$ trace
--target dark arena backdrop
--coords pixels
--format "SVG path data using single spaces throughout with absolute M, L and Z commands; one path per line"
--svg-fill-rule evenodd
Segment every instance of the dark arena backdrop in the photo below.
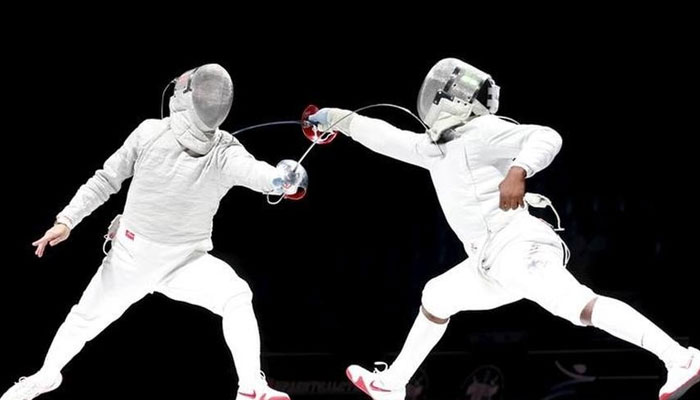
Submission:
M 442 27 L 413 37 L 391 29 L 362 36 L 357 26 L 385 23 L 385 19 L 352 22 L 356 37 L 335 37 L 331 26 L 311 33 L 306 26 L 262 27 L 217 37 L 217 41 L 195 40 L 203 32 L 181 31 L 193 41 L 178 40 L 177 24 L 169 21 L 157 36 L 91 37 L 93 26 L 74 34 L 55 26 L 34 38 L 11 31 L 4 36 L 25 42 L 10 45 L 11 59 L 6 59 L 4 117 L 4 260 L 0 273 L 0 391 L 40 367 L 54 333 L 102 261 L 102 237 L 113 216 L 122 210 L 129 183 L 74 230 L 69 240 L 36 259 L 32 246 L 78 189 L 143 119 L 158 118 L 161 92 L 170 79 L 195 66 L 216 61 L 227 69 L 235 82 L 234 108 L 222 128 L 229 131 L 267 121 L 297 119 L 308 104 L 351 109 L 382 101 L 414 109 L 420 83 L 434 62 L 446 57 L 458 57 L 491 74 L 502 88 L 500 113 L 520 121 L 551 126 L 563 136 L 564 147 L 551 166 L 528 181 L 528 190 L 548 195 L 560 213 L 572 255 L 569 268 L 578 279 L 603 294 L 620 298 L 644 313 L 684 345 L 700 345 L 698 330 L 695 225 L 697 211 L 696 70 L 689 64 L 693 45 L 680 46 L 691 35 L 644 23 L 621 29 L 617 19 L 593 20 L 567 31 L 564 17 L 557 26 L 490 26 L 503 32 L 503 38 Z M 238 186 L 224 198 L 214 222 L 214 254 L 228 262 L 251 285 L 262 337 L 263 365 L 269 380 L 296 399 L 362 399 L 362 394 L 345 379 L 344 368 L 351 363 L 392 362 L 418 311 L 423 284 L 466 258 L 462 245 L 447 225 L 427 171 L 373 153 L 343 135 L 329 145 L 314 149 L 304 162 L 311 181 L 304 200 L 269 206 L 262 195 Z M 464 312 L 453 317 L 447 332 L 410 384 L 407 399 L 423 400 L 654 399 L 666 373 L 654 356 L 592 328 L 578 328 L 523 300 L 489 312 Z M 221 332 L 220 319 L 209 312 L 156 294 L 144 298 L 88 345 L 64 371 L 64 385 L 41 399 L 233 399 L 236 374 Z M 282 158 L 298 158 L 310 143 L 296 126 L 284 126 L 242 133 L 239 139 L 254 156 L 274 164 Z M 421 130 L 415 120 L 392 109 L 366 112 L 406 129 Z M 553 222 L 551 212 L 534 211 L 536 215 Z M 699 398 L 697 387 L 686 398 Z

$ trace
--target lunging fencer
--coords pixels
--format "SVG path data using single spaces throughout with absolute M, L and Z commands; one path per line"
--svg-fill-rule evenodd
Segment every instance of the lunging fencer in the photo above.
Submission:
M 555 315 L 581 326 L 594 326 L 628 342 L 646 349 L 665 363 L 669 375 L 658 396 L 663 400 L 678 398 L 700 379 L 700 350 L 683 347 L 653 323 L 628 305 L 618 300 L 600 295 L 577 281 L 567 269 L 568 249 L 552 227 L 529 213 L 528 204 L 539 207 L 551 204 L 546 197 L 526 192 L 526 180 L 549 165 L 560 150 L 562 139 L 552 128 L 535 125 L 519 125 L 496 116 L 500 89 L 490 75 L 458 59 L 451 58 L 439 61 L 426 75 L 418 96 L 418 113 L 427 128 L 425 135 L 398 129 L 384 121 L 359 115 L 355 112 L 334 108 L 324 108 L 308 118 L 321 131 L 338 130 L 373 151 L 428 170 L 447 221 L 464 245 L 468 258 L 443 274 L 430 280 L 423 290 L 421 307 L 399 355 L 387 369 L 370 371 L 354 364 L 346 369 L 347 377 L 374 400 L 404 400 L 406 384 L 446 330 L 450 317 L 461 311 L 493 309 L 522 299 L 531 300 Z

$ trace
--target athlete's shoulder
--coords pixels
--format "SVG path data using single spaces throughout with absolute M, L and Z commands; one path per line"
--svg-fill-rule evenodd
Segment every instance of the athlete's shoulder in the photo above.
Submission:
M 238 146 L 243 147 L 239 140 L 232 135 L 228 132 L 220 129 L 219 131 L 221 136 L 219 142 L 219 146 L 224 149 L 232 147 L 236 147 Z
M 475 127 L 485 128 L 492 127 L 500 127 L 508 125 L 513 125 L 513 123 L 505 120 L 500 117 L 496 115 L 490 114 L 478 116 L 469 121 L 467 125 L 471 125 Z
M 169 125 L 169 118 L 165 118 L 163 119 L 146 119 L 140 123 L 137 129 L 146 133 L 157 132 L 165 130 Z
M 152 142 L 164 132 L 166 131 L 169 126 L 168 118 L 163 119 L 148 119 L 144 120 L 136 127 L 127 140 L 127 143 L 131 143 L 133 146 L 140 147 L 146 146 Z
M 147 119 L 142 121 L 134 131 L 136 135 L 142 138 L 148 138 L 158 134 L 164 131 L 168 128 L 169 124 L 169 118 L 162 119 Z

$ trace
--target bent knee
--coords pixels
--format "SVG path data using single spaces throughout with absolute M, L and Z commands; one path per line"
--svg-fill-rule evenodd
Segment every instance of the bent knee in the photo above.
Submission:
M 580 315 L 580 319 L 581 323 L 585 326 L 592 326 L 593 324 L 592 320 L 593 312 L 597 299 L 598 301 L 598 296 L 595 296 L 585 305 Z
M 580 285 L 574 288 L 569 288 L 565 291 L 559 291 L 539 304 L 553 314 L 569 321 L 573 324 L 579 326 L 587 326 L 591 325 L 592 308 L 598 295 L 585 285 Z
M 421 302 L 422 306 L 421 309 L 424 316 L 433 322 L 438 323 L 444 323 L 459 310 L 454 310 L 449 294 L 438 279 L 431 279 L 425 286 L 423 290 Z
M 446 324 L 449 320 L 449 318 L 441 318 L 433 314 L 426 309 L 425 306 L 421 306 L 420 310 L 424 317 L 430 321 L 436 324 L 443 325 L 441 324 Z
M 240 307 L 248 305 L 252 305 L 253 295 L 252 291 L 246 282 L 245 284 L 235 290 L 231 290 L 227 295 L 222 302 L 220 315 L 222 315 L 227 312 L 234 310 Z

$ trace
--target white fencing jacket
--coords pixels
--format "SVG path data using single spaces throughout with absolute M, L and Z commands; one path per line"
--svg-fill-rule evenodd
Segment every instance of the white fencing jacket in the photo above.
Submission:
M 499 185 L 513 165 L 525 168 L 528 178 L 548 166 L 561 148 L 562 140 L 559 134 L 551 128 L 535 125 L 518 125 L 490 115 L 474 118 L 456 129 L 460 136 L 439 146 L 431 142 L 427 135 L 401 130 L 381 120 L 355 115 L 350 122 L 346 134 L 375 152 L 424 168 L 429 171 L 443 211 L 450 226 L 465 246 L 466 252 L 471 256 L 479 254 L 489 237 L 498 232 L 521 213 L 528 213 L 527 208 L 505 211 L 499 208 Z
M 273 180 L 280 175 L 273 166 L 257 160 L 245 150 L 238 140 L 225 131 L 217 130 L 214 138 L 215 144 L 207 154 L 197 157 L 188 154 L 178 142 L 170 125 L 170 118 L 160 120 L 152 119 L 146 120 L 133 131 L 123 144 L 85 184 L 81 186 L 68 205 L 57 215 L 57 220 L 66 224 L 72 229 L 116 192 L 120 189 L 123 181 L 133 176 L 122 218 L 137 233 L 155 242 L 177 244 L 210 241 L 214 216 L 217 210 L 221 199 L 232 186 L 239 185 L 264 193 L 274 191 Z

